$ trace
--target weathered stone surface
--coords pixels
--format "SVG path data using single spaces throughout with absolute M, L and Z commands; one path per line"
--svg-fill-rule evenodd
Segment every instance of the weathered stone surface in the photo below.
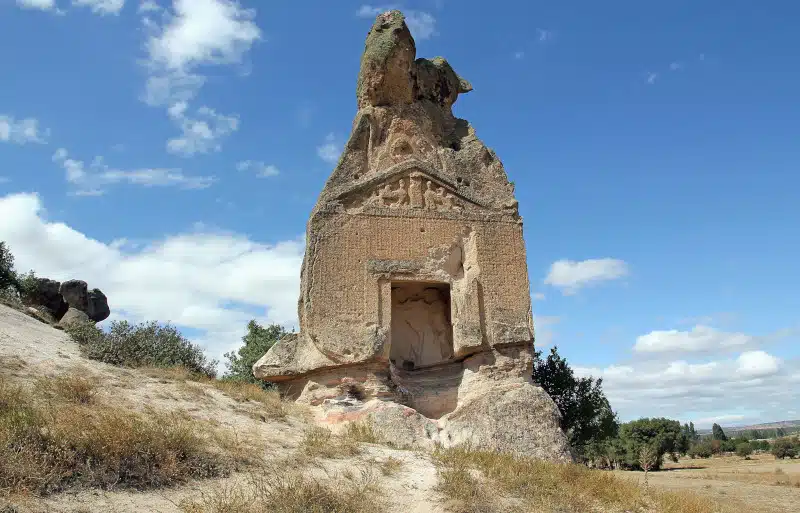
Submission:
M 58 326 L 64 328 L 77 323 L 83 323 L 90 322 L 88 315 L 83 311 L 76 308 L 70 307 L 58 323 Z
M 99 289 L 95 288 L 88 292 L 87 310 L 86 313 L 90 319 L 96 322 L 101 322 L 110 316 L 110 310 L 107 298 Z
M 70 308 L 74 308 L 86 312 L 88 309 L 88 287 L 86 282 L 81 280 L 69 280 L 62 283 L 60 287 L 60 292 L 66 302 Z
M 44 308 L 57 320 L 61 318 L 66 312 L 69 306 L 64 300 L 60 292 L 60 288 L 61 284 L 57 281 L 45 278 L 36 278 L 34 287 L 29 291 L 25 301 L 30 304 L 39 305 Z
M 553 401 L 530 380 L 533 328 L 524 239 L 514 190 L 497 155 L 480 141 L 469 123 L 454 116 L 451 110 L 459 95 L 473 89 L 444 58 L 417 59 L 414 41 L 399 10 L 378 15 L 367 37 L 357 85 L 357 112 L 350 137 L 309 219 L 298 310 L 301 331 L 278 342 L 253 367 L 256 377 L 278 383 L 287 395 L 322 409 L 329 424 L 370 416 L 391 436 L 413 445 L 470 443 L 477 447 L 528 453 L 555 460 L 570 458 L 565 438 L 558 426 L 559 414 Z

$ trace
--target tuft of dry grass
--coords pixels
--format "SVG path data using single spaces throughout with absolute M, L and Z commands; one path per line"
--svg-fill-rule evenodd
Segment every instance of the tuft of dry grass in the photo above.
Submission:
M 604 508 L 638 511 L 652 509 L 661 513 L 713 513 L 721 511 L 720 506 L 713 501 L 690 493 L 656 492 L 649 493 L 635 484 L 617 478 L 611 473 L 587 468 L 576 464 L 559 464 L 494 452 L 472 451 L 467 448 L 439 449 L 433 455 L 439 477 L 438 491 L 456 504 L 450 508 L 459 513 L 485 513 L 509 511 L 509 505 L 493 499 L 489 490 L 496 490 L 506 497 L 520 499 L 525 505 L 524 510 L 580 512 Z
M 326 458 L 340 458 L 358 455 L 361 451 L 357 442 L 345 436 L 339 436 L 335 435 L 329 430 L 325 428 L 316 426 L 311 426 L 305 430 L 303 439 L 299 447 L 304 455 L 313 458 L 317 457 Z
M 381 443 L 381 439 L 376 432 L 371 421 L 359 421 L 357 422 L 351 422 L 346 425 L 343 436 L 355 443 L 372 443 L 374 444 Z
M 93 378 L 85 371 L 77 370 L 67 373 L 61 374 L 52 378 L 45 377 L 39 378 L 36 382 L 36 386 L 40 392 L 50 397 L 54 397 L 71 403 L 87 405 L 93 403 L 97 394 L 97 380 Z
M 389 457 L 383 461 L 378 463 L 378 466 L 381 472 L 385 476 L 393 476 L 397 474 L 404 465 L 403 461 L 397 458 L 393 457 Z
M 209 493 L 204 493 L 200 500 L 192 501 L 185 501 L 180 506 L 185 513 L 380 513 L 385 511 L 381 491 L 373 475 L 367 471 L 345 473 L 339 476 L 331 476 L 323 481 L 304 476 L 300 473 L 276 467 L 267 467 L 249 474 L 247 484 L 231 487 L 221 487 Z
M 116 487 L 151 488 L 181 482 L 191 477 L 209 477 L 227 473 L 226 456 L 201 436 L 197 423 L 188 421 L 183 416 L 152 411 L 147 415 L 136 413 L 124 407 L 94 402 L 93 388 L 67 375 L 64 380 L 74 386 L 70 391 L 44 394 L 41 387 L 23 388 L 0 378 L 0 495 L 34 493 L 43 494 L 71 487 Z

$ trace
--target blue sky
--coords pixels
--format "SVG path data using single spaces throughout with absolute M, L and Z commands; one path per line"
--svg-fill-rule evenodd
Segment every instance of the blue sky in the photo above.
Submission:
M 799 275 L 795 259 L 800 247 L 799 161 L 800 69 L 796 56 L 800 5 L 789 1 L 637 2 L 495 2 L 424 0 L 385 4 L 340 1 L 272 2 L 212 0 L 141 2 L 130 0 L 0 0 L 0 61 L 5 71 L 0 87 L 0 238 L 10 242 L 20 267 L 59 279 L 82 278 L 106 291 L 116 318 L 174 321 L 216 356 L 236 346 L 248 318 L 292 324 L 295 320 L 305 220 L 349 133 L 355 110 L 355 82 L 364 39 L 376 13 L 393 6 L 405 11 L 421 57 L 444 56 L 474 87 L 454 108 L 500 156 L 515 187 L 525 229 L 539 348 L 555 344 L 580 372 L 604 377 L 609 397 L 623 419 L 664 414 L 706 425 L 715 419 L 727 425 L 800 417 Z

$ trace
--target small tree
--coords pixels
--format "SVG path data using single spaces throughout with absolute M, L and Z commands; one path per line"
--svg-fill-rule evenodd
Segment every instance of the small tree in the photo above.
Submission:
M 6 291 L 11 288 L 18 289 L 18 279 L 14 267 L 14 257 L 5 241 L 0 241 L 0 291 Z
M 771 452 L 777 459 L 789 458 L 793 458 L 796 454 L 795 447 L 791 440 L 784 438 L 776 440 L 772 445 Z
M 648 472 L 657 464 L 658 458 L 658 451 L 652 444 L 645 444 L 640 447 L 638 457 L 640 466 L 644 472 L 645 486 L 647 488 L 649 487 L 648 478 Z
M 712 427 L 712 436 L 713 440 L 726 441 L 728 439 L 723 430 L 719 424 L 714 423 Z
M 740 443 L 736 446 L 736 454 L 741 457 L 748 458 L 753 451 L 752 445 L 748 442 Z
M 254 383 L 261 383 L 253 375 L 252 367 L 275 343 L 288 333 L 283 327 L 277 324 L 272 324 L 266 327 L 259 325 L 254 319 L 247 324 L 248 333 L 242 338 L 243 344 L 236 352 L 232 351 L 224 354 L 227 369 L 224 379 Z
M 616 415 L 613 411 L 602 389 L 602 379 L 594 379 L 590 377 L 576 377 L 565 359 L 558 354 L 557 347 L 553 347 L 546 359 L 541 359 L 541 352 L 537 351 L 534 356 L 533 380 L 543 388 L 555 402 L 562 416 L 561 427 L 567 435 L 571 446 L 579 453 L 588 458 L 592 458 L 606 451 L 603 442 L 616 436 L 619 427 Z

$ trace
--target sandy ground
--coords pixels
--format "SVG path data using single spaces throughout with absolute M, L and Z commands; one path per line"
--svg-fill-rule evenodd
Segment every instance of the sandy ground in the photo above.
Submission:
M 769 454 L 754 455 L 750 460 L 735 456 L 728 456 L 705 459 L 695 459 L 685 458 L 676 463 L 668 463 L 664 471 L 648 473 L 650 486 L 671 490 L 690 490 L 701 495 L 709 496 L 728 506 L 734 511 L 759 513 L 800 512 L 800 460 L 777 460 Z M 643 472 L 628 472 L 618 471 L 618 476 L 644 483 Z
M 76 370 L 87 376 L 95 376 L 101 385 L 101 395 L 107 400 L 123 401 L 131 407 L 144 411 L 149 408 L 180 412 L 231 431 L 249 450 L 263 452 L 267 461 L 290 461 L 302 438 L 306 423 L 301 412 L 284 420 L 268 420 L 258 415 L 258 403 L 238 403 L 211 386 L 151 376 L 136 370 L 122 369 L 83 358 L 77 345 L 66 334 L 13 309 L 0 304 L 0 374 L 17 381 L 29 381 L 44 376 L 52 376 Z M 246 473 L 235 473 L 228 478 L 194 481 L 182 486 L 148 492 L 95 490 L 57 494 L 46 499 L 15 499 L 15 506 L 35 512 L 180 512 L 179 503 L 185 499 L 197 499 L 219 487 L 245 486 L 250 476 Z M 403 462 L 397 473 L 390 477 L 379 476 L 381 486 L 389 503 L 387 511 L 399 513 L 434 513 L 444 511 L 433 488 L 436 483 L 436 470 L 429 458 L 419 452 L 396 450 L 369 444 L 359 456 L 343 460 L 320 460 L 307 472 L 320 477 L 375 466 L 391 456 Z M 0 498 L 0 511 L 4 507 Z

